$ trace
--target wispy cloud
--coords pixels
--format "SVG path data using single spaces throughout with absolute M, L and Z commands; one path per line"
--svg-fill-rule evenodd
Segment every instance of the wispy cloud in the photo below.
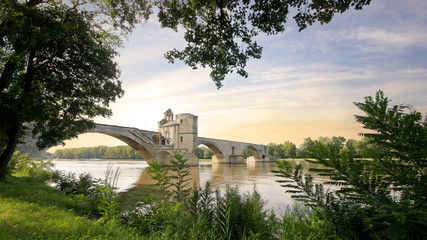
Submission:
M 170 108 L 176 113 L 192 113 L 199 116 L 199 133 L 203 136 L 261 143 L 291 141 L 299 144 L 307 137 L 342 135 L 348 138 L 358 138 L 357 133 L 364 131 L 354 120 L 353 114 L 359 113 L 353 102 L 357 102 L 381 89 L 392 99 L 394 104 L 410 103 L 426 115 L 427 103 L 425 96 L 427 92 L 427 20 L 424 10 L 427 6 L 427 1 L 411 1 L 389 0 L 385 1 L 375 1 L 364 10 L 337 15 L 331 23 L 323 26 L 315 25 L 301 32 L 291 26 L 284 35 L 258 37 L 259 42 L 264 48 L 263 59 L 249 61 L 247 69 L 250 74 L 248 80 L 232 74 L 227 78 L 222 89 L 217 90 L 209 75 L 209 69 L 192 70 L 181 63 L 170 65 L 163 58 L 163 54 L 174 47 L 180 48 L 185 45 L 182 34 L 160 28 L 157 22 L 149 22 L 130 37 L 118 59 L 122 69 L 122 79 L 126 95 L 111 106 L 114 114 L 110 119 L 99 119 L 100 122 L 152 130 L 157 130 L 157 123 L 166 109 Z

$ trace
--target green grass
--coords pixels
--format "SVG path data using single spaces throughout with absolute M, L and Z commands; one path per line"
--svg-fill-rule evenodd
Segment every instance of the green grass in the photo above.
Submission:
M 0 240 L 17 239 L 137 239 L 219 239 L 228 239 L 222 232 L 221 224 L 227 223 L 222 217 L 230 220 L 231 228 L 236 236 L 241 235 L 242 239 L 257 239 L 262 236 L 266 239 L 340 239 L 340 237 L 334 234 L 334 226 L 330 223 L 314 216 L 302 208 L 290 209 L 280 218 L 266 215 L 260 211 L 260 202 L 252 196 L 240 194 L 237 188 L 220 197 L 218 202 L 210 206 L 210 210 L 214 212 L 222 211 L 226 208 L 225 201 L 230 204 L 230 215 L 217 215 L 220 221 L 213 216 L 212 221 L 207 218 L 192 218 L 190 212 L 175 211 L 169 207 L 163 208 L 154 216 L 159 218 L 152 218 L 148 216 L 142 216 L 119 223 L 115 217 L 108 221 L 104 218 L 89 215 L 93 207 L 87 197 L 80 195 L 66 195 L 49 186 L 30 178 L 24 177 L 8 176 L 8 182 L 0 182 Z M 146 222 L 144 220 L 158 220 L 158 226 L 154 224 L 158 229 L 146 233 L 138 228 L 138 223 Z M 256 229 L 254 233 L 247 229 Z M 122 200 L 130 197 L 122 196 Z M 126 205 L 122 202 L 122 208 Z M 213 194 L 211 198 L 216 198 Z M 185 211 L 189 209 L 181 208 Z
M 87 199 L 81 196 L 77 196 L 65 195 L 50 187 L 31 178 L 8 176 L 8 182 L 0 182 L 0 239 L 4 240 L 9 239 L 142 239 L 132 229 L 122 226 L 113 220 L 108 222 L 92 219 L 86 215 L 90 207 Z

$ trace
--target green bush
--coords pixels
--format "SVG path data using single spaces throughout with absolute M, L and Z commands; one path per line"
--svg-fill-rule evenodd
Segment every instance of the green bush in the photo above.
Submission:
M 272 239 L 274 226 L 278 221 L 275 216 L 264 209 L 265 202 L 255 189 L 251 194 L 241 194 L 237 187 L 227 187 L 225 193 L 221 195 L 220 190 L 212 191 L 209 181 L 204 187 L 189 187 L 188 168 L 184 165 L 186 161 L 183 154 L 175 153 L 171 163 L 175 166 L 169 169 L 156 162 L 150 163 L 149 172 L 157 183 L 151 187 L 157 190 L 148 195 L 142 196 L 138 206 L 122 215 L 123 223 L 138 230 L 143 234 L 154 238 L 171 239 L 238 239 L 251 238 L 256 239 L 263 238 Z
M 27 154 L 22 154 L 18 152 L 15 152 L 12 157 L 7 167 L 7 171 L 9 174 L 13 174 L 17 176 L 22 176 L 31 177 L 40 181 L 46 181 L 50 179 L 52 175 L 54 165 L 51 160 L 46 160 L 38 158 L 32 158 Z
M 105 220 L 110 220 L 119 216 L 121 208 L 118 200 L 119 196 L 115 186 L 117 182 L 118 174 L 118 170 L 114 173 L 111 169 L 111 165 L 108 166 L 106 173 L 106 177 L 104 180 L 100 179 L 95 179 L 88 173 L 83 173 L 76 177 L 75 173 L 66 173 L 59 171 L 55 171 L 52 178 L 56 188 L 63 193 L 73 195 L 77 198 L 83 198 L 90 202 L 91 209 L 88 210 L 88 214 L 97 217 L 103 216 Z
M 344 152 L 339 152 L 335 146 L 316 142 L 307 152 L 309 157 L 316 159 L 312 162 L 328 167 L 325 169 L 313 169 L 330 178 L 329 183 L 341 186 L 339 190 L 330 192 L 325 192 L 322 185 L 314 185 L 311 176 L 307 175 L 303 176 L 301 164 L 293 171 L 288 162 L 278 162 L 277 165 L 280 170 L 276 171 L 277 175 L 287 180 L 280 180 L 296 200 L 302 201 L 309 207 L 318 211 L 322 220 L 332 221 L 339 236 L 352 236 L 359 239 L 427 239 L 427 231 L 427 119 L 423 121 L 420 113 L 408 105 L 397 105 L 389 107 L 389 101 L 380 90 L 375 97 L 366 97 L 364 103 L 354 103 L 367 115 L 363 116 L 356 116 L 356 120 L 372 132 L 360 134 L 369 139 L 369 143 L 376 147 L 372 149 L 373 161 L 354 159 L 351 154 Z

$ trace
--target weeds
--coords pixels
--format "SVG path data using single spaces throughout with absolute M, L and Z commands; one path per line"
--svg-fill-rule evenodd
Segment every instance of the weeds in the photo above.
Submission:
M 17 176 L 27 177 L 31 177 L 39 181 L 46 181 L 50 179 L 52 175 L 54 165 L 51 160 L 47 160 L 38 158 L 32 158 L 27 154 L 22 154 L 18 152 L 15 152 L 12 157 L 7 167 L 7 174 L 13 174 Z
M 20 215 L 12 212 L 27 211 L 20 208 L 20 204 L 10 203 L 6 206 L 9 217 L 5 217 L 0 214 L 0 220 L 9 224 L 4 228 L 0 228 L 3 232 L 0 237 L 24 239 L 38 239 L 43 238 L 50 239 L 117 239 L 117 233 L 125 230 L 129 232 L 123 235 L 125 239 L 241 239 L 339 239 L 333 230 L 333 225 L 322 216 L 304 209 L 288 210 L 282 218 L 278 218 L 273 212 L 265 210 L 265 202 L 255 188 L 251 193 L 241 193 L 237 187 L 227 186 L 224 192 L 211 188 L 209 181 L 203 186 L 190 185 L 191 181 L 188 177 L 188 170 L 185 166 L 186 159 L 182 153 L 175 153 L 171 163 L 176 164 L 171 168 L 166 168 L 155 161 L 150 164 L 149 171 L 156 183 L 140 197 L 138 202 L 133 209 L 123 212 L 116 189 L 119 170 L 113 171 L 111 164 L 107 169 L 105 180 L 95 179 L 88 173 L 77 175 L 71 173 L 55 172 L 52 178 L 56 183 L 56 187 L 62 194 L 50 189 L 48 194 L 33 194 L 31 189 L 24 193 L 15 193 L 14 199 L 20 199 L 19 195 L 32 196 L 32 202 L 36 203 L 39 214 L 32 217 L 42 220 L 46 217 L 51 220 L 55 217 L 46 213 L 54 206 L 61 206 L 66 213 L 75 217 L 70 220 L 69 216 L 63 217 L 62 213 L 58 215 L 68 224 L 78 222 L 78 226 L 72 228 L 59 225 L 66 223 L 53 222 L 44 233 L 42 224 L 30 230 L 21 223 L 29 221 L 33 224 L 34 220 L 23 218 L 17 220 L 11 216 Z M 56 200 L 62 198 L 67 199 L 67 203 L 56 202 L 47 205 L 49 196 Z M 21 232 L 15 231 L 10 223 L 22 224 Z M 48 233 L 55 230 L 62 233 Z

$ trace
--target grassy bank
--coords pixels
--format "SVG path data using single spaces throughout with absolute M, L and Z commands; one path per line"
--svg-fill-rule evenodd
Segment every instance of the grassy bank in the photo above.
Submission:
M 31 178 L 8 176 L 8 183 L 0 182 L 0 239 L 4 240 L 7 239 L 143 239 L 136 232 L 129 228 L 119 224 L 114 221 L 104 221 L 88 216 L 88 211 L 91 207 L 89 202 L 81 196 L 75 195 L 66 195 L 61 193 L 55 189 L 42 183 L 38 182 Z
M 114 190 L 114 176 L 113 172 L 104 180 L 97 180 L 88 175 L 83 174 L 78 176 L 51 171 L 51 163 L 38 159 L 31 159 L 24 155 L 16 154 L 10 168 L 14 176 L 8 176 L 8 182 L 0 182 L 0 239 L 169 239 L 342 239 L 335 234 L 335 227 L 331 222 L 307 208 L 298 208 L 286 211 L 283 216 L 277 216 L 270 210 L 265 208 L 265 202 L 255 189 L 250 193 L 243 193 L 236 187 L 227 187 L 225 192 L 220 193 L 219 190 L 211 189 L 209 183 L 202 187 L 189 188 L 188 170 L 182 155 L 176 153 L 176 161 L 170 161 L 177 167 L 165 168 L 155 161 L 149 166 L 150 174 L 157 182 L 150 191 L 135 192 L 119 195 Z M 56 188 L 44 184 L 42 179 L 56 182 Z
M 124 223 L 114 219 L 108 221 L 104 219 L 88 215 L 92 207 L 84 196 L 74 195 L 66 195 L 51 187 L 27 177 L 18 177 L 8 176 L 8 183 L 0 182 L 0 239 L 78 239 L 174 239 L 173 234 L 167 232 L 167 225 L 178 224 L 187 232 L 189 228 L 200 233 L 196 236 L 189 235 L 187 239 L 200 239 L 204 231 L 209 234 L 202 239 L 225 239 L 213 233 L 211 226 L 204 222 L 193 222 L 185 218 L 177 218 L 172 214 L 164 226 L 160 226 L 159 230 L 147 235 L 143 233 L 136 227 L 131 228 Z M 319 239 L 325 237 L 331 239 L 336 237 L 330 234 L 327 228 L 324 228 L 325 224 L 310 220 L 305 212 L 300 210 L 288 210 L 282 220 L 275 218 L 265 219 L 269 222 L 268 239 Z M 258 234 L 253 234 L 248 231 L 241 237 L 236 239 L 257 239 Z M 259 223 L 265 225 L 265 220 L 258 219 Z M 236 228 L 240 225 L 235 222 L 232 227 Z M 238 209 L 228 210 L 234 212 Z M 238 197 L 236 194 L 233 198 Z

